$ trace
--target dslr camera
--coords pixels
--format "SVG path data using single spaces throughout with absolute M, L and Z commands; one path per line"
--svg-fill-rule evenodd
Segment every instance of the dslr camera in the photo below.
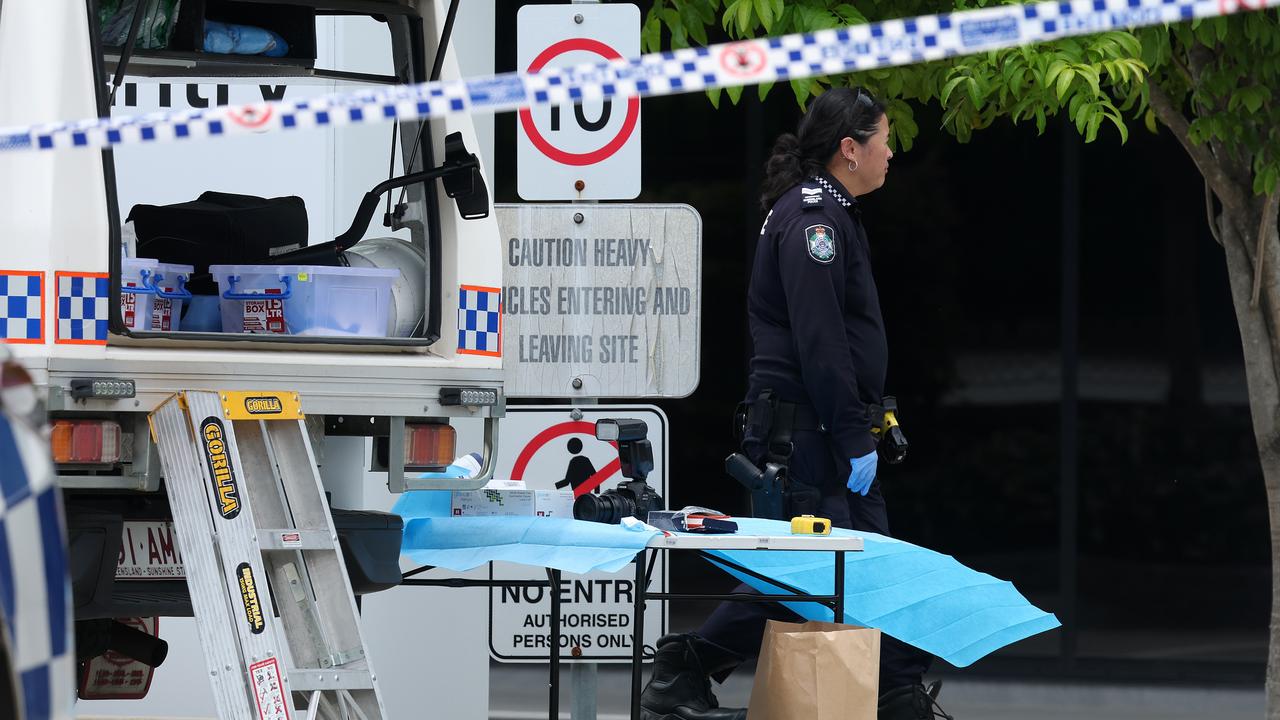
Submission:
M 647 475 L 653 470 L 653 457 L 651 444 L 647 438 L 647 423 L 636 419 L 602 419 L 597 421 L 595 431 L 597 439 L 617 443 L 623 476 L 628 479 L 614 488 L 597 495 L 587 492 L 574 501 L 573 512 L 575 519 L 617 525 L 624 517 L 632 516 L 644 521 L 650 511 L 665 509 L 663 499 L 647 483 Z

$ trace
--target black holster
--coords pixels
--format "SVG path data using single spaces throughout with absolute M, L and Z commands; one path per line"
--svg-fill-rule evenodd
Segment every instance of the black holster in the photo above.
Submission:
M 739 403 L 734 413 L 733 430 L 743 452 L 731 455 L 726 460 L 726 471 L 751 492 L 752 515 L 756 517 L 785 520 L 803 514 L 816 514 L 821 497 L 820 488 L 805 483 L 792 481 L 786 470 L 794 448 L 792 437 L 796 430 L 822 430 L 815 411 L 809 406 L 780 400 L 771 390 L 764 390 L 754 401 Z

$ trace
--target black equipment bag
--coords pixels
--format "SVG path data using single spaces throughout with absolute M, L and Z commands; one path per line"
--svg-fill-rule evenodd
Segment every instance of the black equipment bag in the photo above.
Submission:
M 279 264 L 278 256 L 307 246 L 308 228 L 306 209 L 302 198 L 295 196 L 271 198 L 206 191 L 195 201 L 161 206 L 135 204 L 127 219 L 133 222 L 137 239 L 137 256 L 157 259 L 162 262 L 192 265 L 196 276 L 188 287 L 197 294 L 213 294 L 217 288 L 207 276 L 209 266 L 221 264 Z

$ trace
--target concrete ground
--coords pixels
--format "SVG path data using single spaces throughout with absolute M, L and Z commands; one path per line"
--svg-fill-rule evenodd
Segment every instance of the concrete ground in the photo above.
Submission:
M 1264 715 L 1263 689 L 1133 686 L 1090 684 L 1055 684 L 1020 681 L 969 680 L 950 677 L 945 680 L 940 706 L 959 720 L 1189 720 L 1196 717 L 1211 720 L 1257 720 Z M 533 720 L 547 717 L 547 666 L 493 664 L 490 677 L 490 720 Z M 597 675 L 598 720 L 621 720 L 626 719 L 629 677 L 624 666 L 603 666 Z M 723 706 L 746 706 L 751 690 L 750 674 L 741 672 L 714 689 Z M 561 679 L 561 718 L 570 718 L 572 673 L 566 666 Z

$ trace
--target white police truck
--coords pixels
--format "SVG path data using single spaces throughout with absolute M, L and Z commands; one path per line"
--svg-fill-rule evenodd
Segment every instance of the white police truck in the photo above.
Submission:
M 153 668 L 180 655 L 213 685 L 210 714 L 239 718 L 386 716 L 354 612 L 357 599 L 398 583 L 399 518 L 361 506 L 367 470 L 382 473 L 390 490 L 483 484 L 491 470 L 502 413 L 499 242 L 473 122 L 467 114 L 364 125 L 354 113 L 276 118 L 316 126 L 309 133 L 245 133 L 208 143 L 159 141 L 221 130 L 215 123 L 165 122 L 133 144 L 103 151 L 70 148 L 7 154 L 0 163 L 0 349 L 8 352 L 0 429 L 0 608 L 6 619 L 0 678 L 0 716 L 33 719 L 69 717 L 73 682 L 81 699 L 137 699 L 152 691 Z M 409 0 L 3 0 L 0 11 L 0 128 L 157 111 L 197 116 L 216 106 L 406 84 L 460 75 L 449 37 L 459 3 Z M 446 467 L 458 453 L 459 427 L 486 459 L 480 474 L 468 480 L 421 481 L 421 471 Z M 194 617 L 202 645 L 167 646 L 158 619 Z M 264 104 L 224 120 L 253 131 L 273 110 Z M 273 497 L 254 497 L 259 475 L 273 480 Z M 9 375 L 32 379 L 20 392 L 10 401 Z M 47 434 L 15 420 L 45 417 Z M 65 504 L 67 555 L 61 550 L 61 503 Z

